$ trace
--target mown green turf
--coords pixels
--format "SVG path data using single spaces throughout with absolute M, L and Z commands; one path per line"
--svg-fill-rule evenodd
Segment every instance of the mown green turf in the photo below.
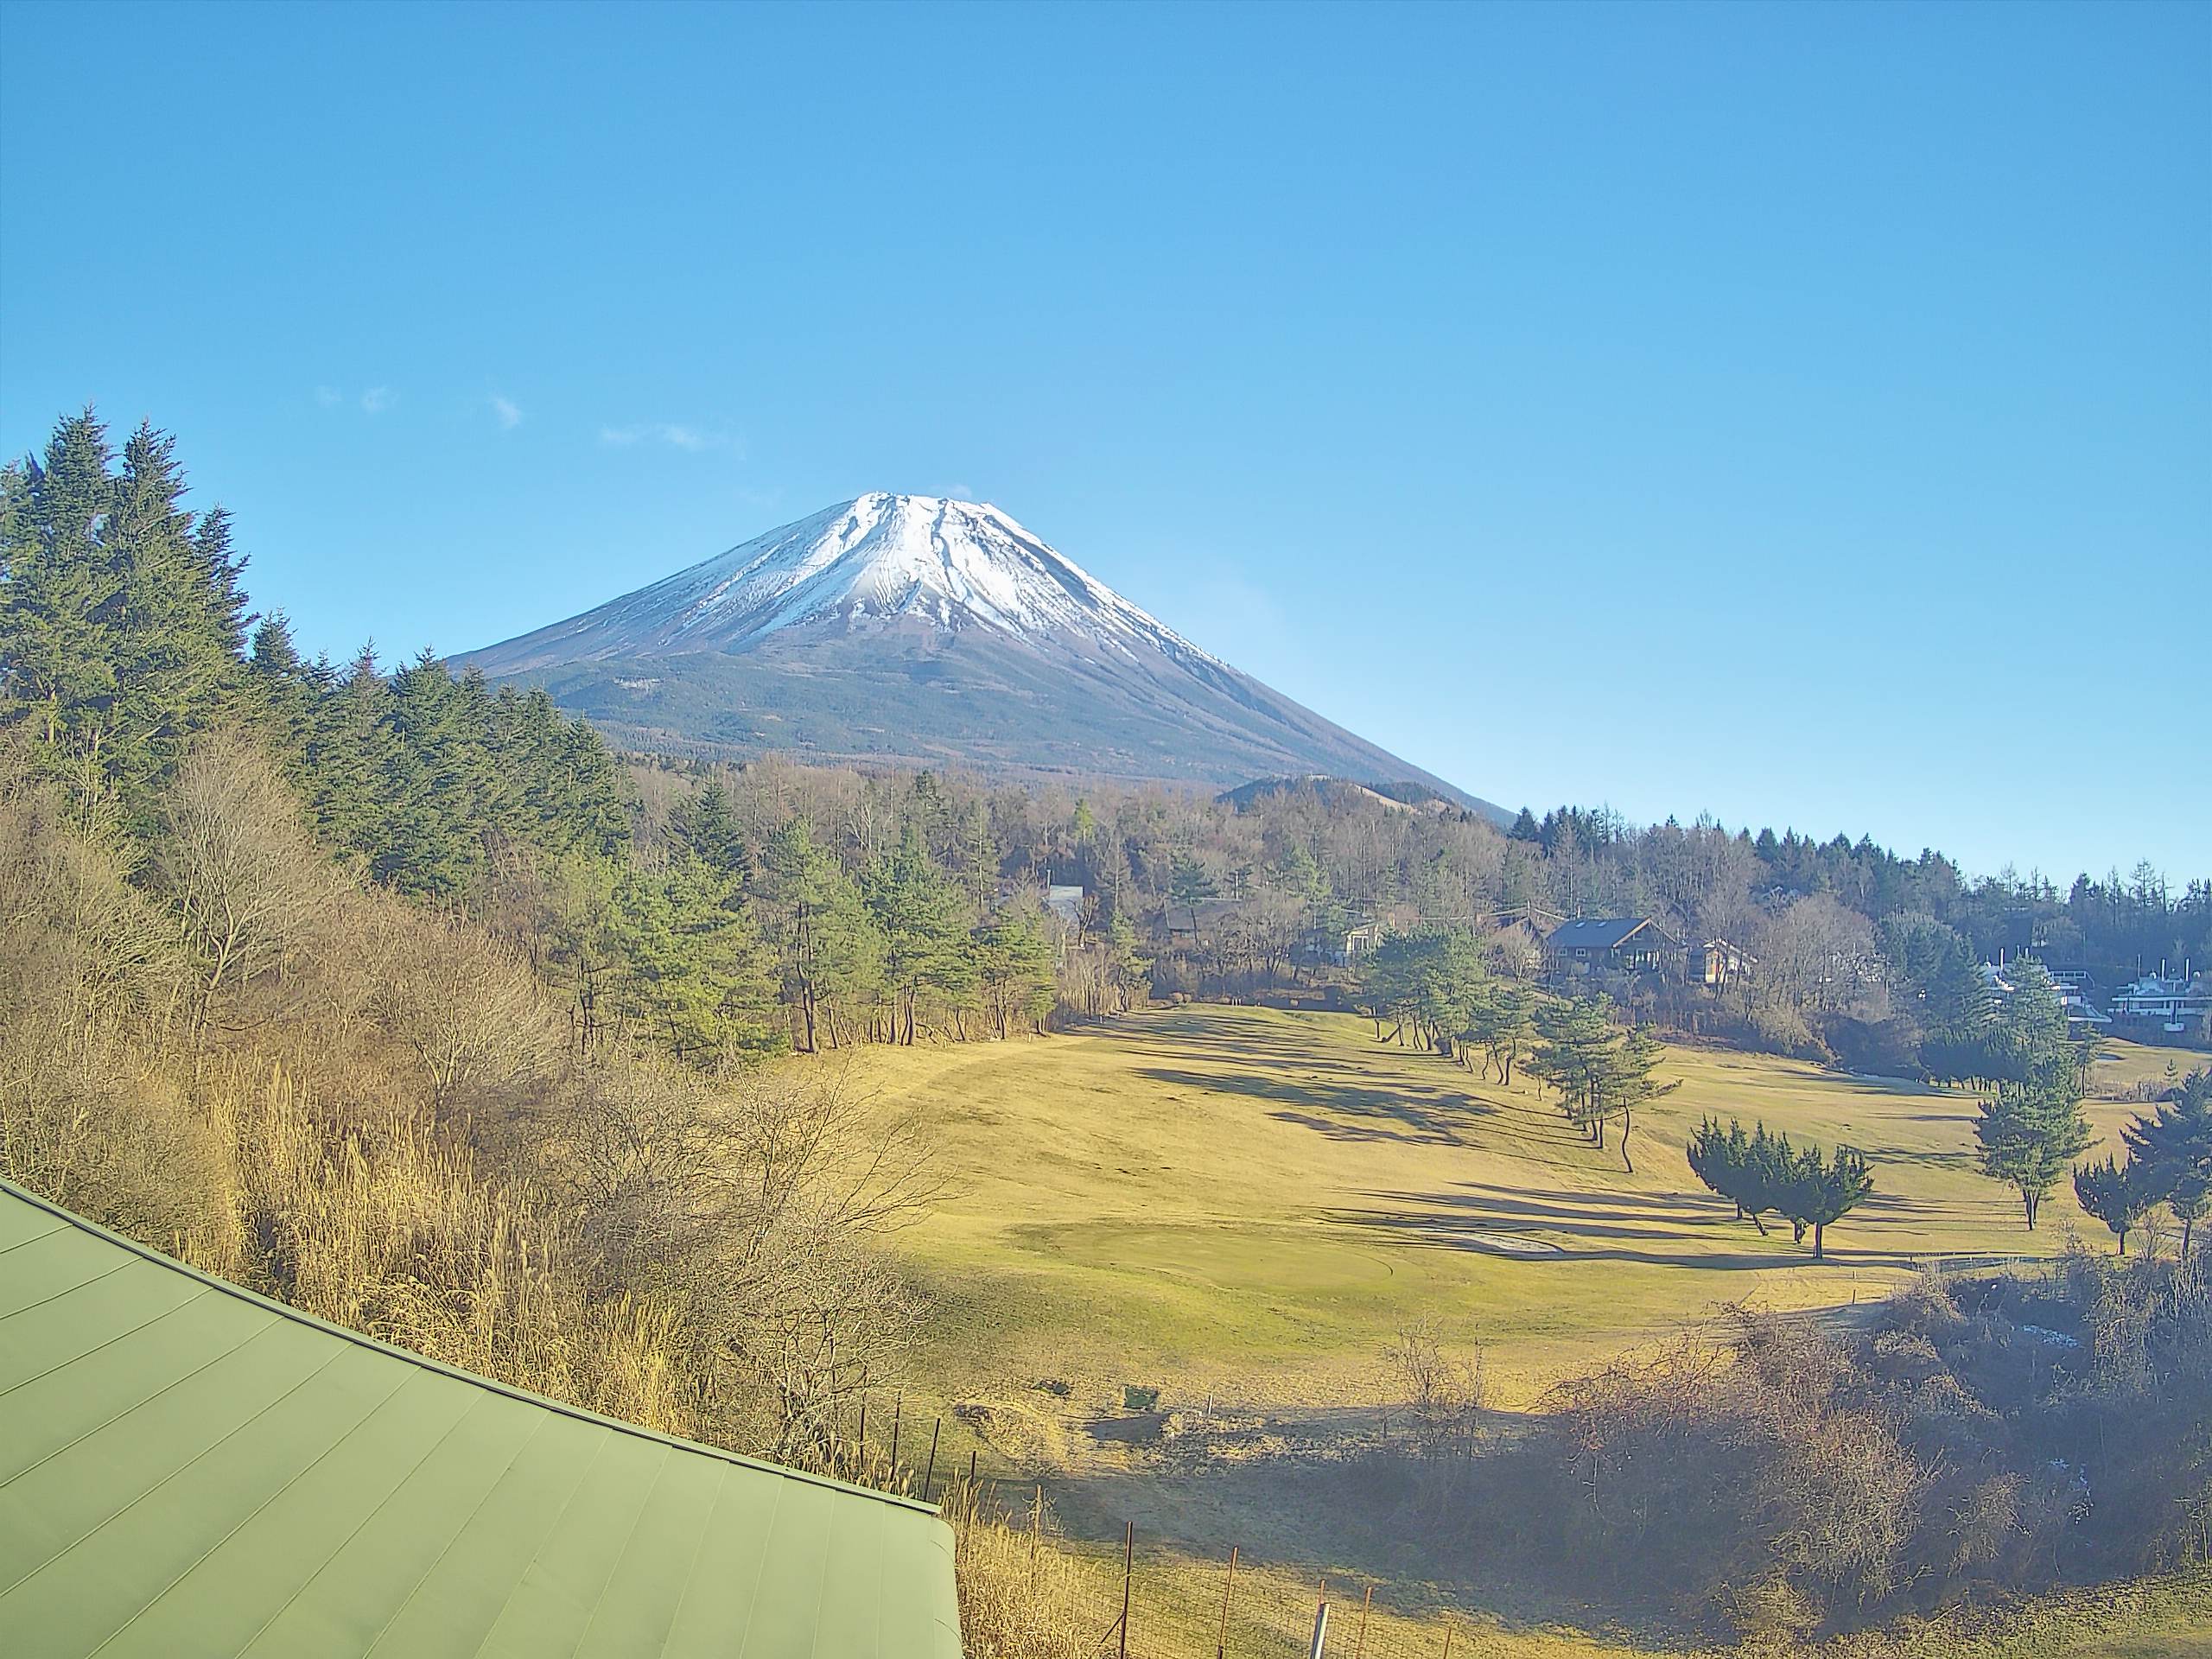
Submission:
M 2164 1082 L 2171 1071 L 2177 1077 L 2212 1064 L 2212 1055 L 2203 1052 L 2109 1039 L 2101 1045 L 2101 1058 L 2095 1063 L 2092 1076 L 2093 1090 L 2119 1089 L 2140 1081 Z
M 1588 1147 L 1529 1080 L 1503 1089 L 1429 1053 L 1375 1042 L 1372 1025 L 1348 1015 L 1205 1007 L 1138 1014 L 1099 1033 L 1005 1045 L 869 1051 L 858 1063 L 882 1110 L 919 1114 L 953 1190 L 899 1247 L 948 1304 L 931 1365 L 955 1392 L 1056 1377 L 1093 1387 L 1161 1384 L 1182 1404 L 1214 1395 L 1274 1403 L 1342 1403 L 1373 1397 L 1376 1353 L 1402 1324 L 1424 1313 L 1484 1347 L 1493 1384 L 1507 1403 L 1732 1300 L 1801 1308 L 1877 1297 L 1923 1260 L 2049 1255 L 2074 1230 L 2098 1249 L 2111 1241 L 2063 1190 L 2051 1197 L 2035 1235 L 2022 1227 L 2017 1198 L 1974 1172 L 1971 1096 L 1847 1077 L 1770 1056 L 1675 1049 L 1662 1071 L 1685 1086 L 1638 1121 L 1628 1173 L 1616 1146 Z M 1876 1164 L 1878 1194 L 1828 1236 L 1829 1262 L 1816 1265 L 1779 1224 L 1764 1238 L 1696 1183 L 1681 1154 L 1688 1131 L 1707 1111 L 1862 1147 Z M 2108 1140 L 2131 1109 L 2100 1103 L 2092 1115 Z

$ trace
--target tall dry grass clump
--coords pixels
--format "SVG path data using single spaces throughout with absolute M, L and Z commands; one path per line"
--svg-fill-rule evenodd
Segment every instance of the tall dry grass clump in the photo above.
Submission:
M 977 1491 L 961 1482 L 948 1491 L 944 1502 L 945 1516 L 957 1529 L 956 1564 L 963 1644 L 969 1659 L 1094 1659 L 1099 1650 L 1103 1615 L 1079 1561 L 1062 1550 L 1040 1495 L 1027 1514 L 1012 1518 L 984 1513 Z

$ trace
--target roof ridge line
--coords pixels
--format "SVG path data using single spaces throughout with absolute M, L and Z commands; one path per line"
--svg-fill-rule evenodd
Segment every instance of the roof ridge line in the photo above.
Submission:
M 836 1491 L 863 1497 L 941 1519 L 942 1507 L 842 1481 L 653 1430 L 456 1367 L 330 1321 L 192 1266 L 92 1221 L 0 1176 L 0 1192 L 20 1199 L 89 1234 L 118 1246 L 157 1266 L 200 1281 L 215 1291 L 409 1364 L 579 1421 L 671 1447 L 702 1454 L 731 1465 Z

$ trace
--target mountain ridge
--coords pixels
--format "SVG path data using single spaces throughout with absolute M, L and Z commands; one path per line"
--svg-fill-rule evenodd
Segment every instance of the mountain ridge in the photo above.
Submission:
M 1338 726 L 1207 652 L 1121 595 L 995 505 L 877 491 L 795 520 L 579 614 L 453 659 L 494 678 L 542 683 L 562 705 L 642 746 L 728 753 L 779 748 L 836 760 L 891 760 L 1225 785 L 1265 776 L 1321 772 L 1369 783 L 1414 783 L 1497 817 L 1500 810 Z

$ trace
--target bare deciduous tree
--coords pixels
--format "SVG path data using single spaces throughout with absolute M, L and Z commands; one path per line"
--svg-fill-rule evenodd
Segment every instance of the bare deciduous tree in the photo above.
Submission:
M 435 1105 L 448 1107 L 464 1090 L 495 1090 L 550 1071 L 563 1045 L 542 988 L 518 956 L 478 929 L 460 922 L 416 914 L 390 915 L 390 936 L 377 963 L 371 1006 L 378 1025 L 412 1052 L 429 1084 Z
M 177 912 L 184 944 L 196 967 L 190 1016 L 194 1029 L 204 1033 L 222 1001 L 264 976 L 279 974 L 325 918 L 338 884 L 337 876 L 302 824 L 296 799 L 262 752 L 243 738 L 218 734 L 201 741 L 187 757 L 162 803 L 162 831 L 155 853 L 156 876 Z

